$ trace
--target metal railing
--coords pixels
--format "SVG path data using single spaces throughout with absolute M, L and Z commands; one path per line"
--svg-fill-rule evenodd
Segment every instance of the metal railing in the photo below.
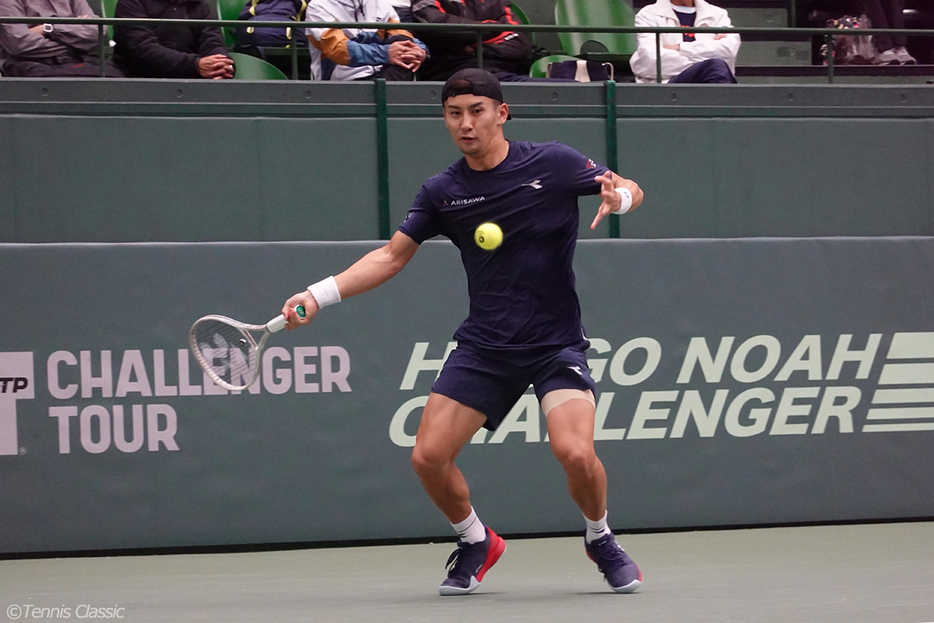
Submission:
M 513 25 L 491 24 L 459 25 L 435 24 L 398 24 L 395 28 L 412 28 L 420 30 L 468 30 L 477 33 L 477 65 L 483 67 L 482 42 L 485 34 L 506 31 L 608 33 L 629 34 L 650 33 L 655 35 L 657 82 L 662 80 L 660 59 L 661 35 L 668 33 L 684 33 L 682 27 L 656 27 L 650 28 L 544 25 Z M 97 26 L 99 43 L 98 57 L 103 78 L 108 39 L 104 30 L 106 26 L 191 26 L 242 27 L 244 22 L 237 20 L 179 20 L 108 18 L 18 18 L 0 17 L 0 23 L 55 24 L 93 24 Z M 388 106 L 385 80 L 379 79 L 374 82 L 376 109 L 377 144 L 378 210 L 380 238 L 387 240 L 391 234 L 390 227 L 388 141 Z M 780 36 L 783 41 L 790 36 L 811 37 L 820 36 L 828 43 L 827 50 L 833 50 L 832 37 L 841 34 L 840 29 L 772 28 L 691 29 L 695 33 L 730 33 Z M 607 165 L 613 170 L 617 170 L 617 90 L 615 81 L 609 79 L 605 84 L 605 108 Z M 301 25 L 306 28 L 384 29 L 385 23 L 305 23 Z M 845 34 L 891 34 L 934 36 L 934 30 L 886 29 L 862 29 L 857 33 L 849 32 Z M 610 215 L 609 221 L 609 238 L 620 238 L 619 217 Z M 249 21 L 250 26 L 283 28 L 283 22 Z M 827 59 L 827 76 L 830 83 L 834 82 L 834 60 L 831 53 Z M 297 77 L 297 46 L 291 45 L 291 57 L 293 78 Z M 618 60 L 628 60 L 628 55 L 621 55 Z
M 444 24 L 404 23 L 392 24 L 393 28 L 424 31 L 470 31 L 476 34 L 476 50 L 478 67 L 483 67 L 483 45 L 484 35 L 509 31 L 551 33 L 655 34 L 657 80 L 661 83 L 661 34 L 684 33 L 683 27 L 622 27 L 616 26 L 508 24 Z M 102 77 L 104 77 L 104 61 L 109 44 L 104 27 L 137 26 L 209 26 L 231 28 L 242 27 L 247 23 L 239 20 L 171 20 L 148 18 L 52 18 L 30 17 L 0 17 L 0 24 L 18 23 L 31 25 L 44 24 L 89 24 L 98 26 L 98 54 Z M 844 30 L 831 28 L 753 27 L 731 28 L 692 28 L 691 32 L 704 34 L 734 33 L 741 35 L 775 36 L 777 41 L 800 37 L 804 40 L 820 36 L 827 44 L 828 52 L 833 50 L 833 36 L 838 35 L 893 35 L 934 37 L 934 29 L 858 29 Z M 251 27 L 296 28 L 387 29 L 387 23 L 329 22 L 289 22 L 285 27 L 281 21 L 253 21 L 248 22 Z M 835 61 L 832 52 L 825 56 L 828 83 L 834 83 Z M 292 79 L 297 78 L 298 48 L 291 45 Z M 620 56 L 620 60 L 627 60 L 626 56 Z

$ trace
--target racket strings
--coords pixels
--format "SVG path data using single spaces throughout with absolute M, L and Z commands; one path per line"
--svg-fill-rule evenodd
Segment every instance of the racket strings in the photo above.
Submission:
M 252 337 L 242 329 L 215 319 L 210 319 L 198 323 L 192 330 L 194 340 L 203 365 L 209 372 L 213 372 L 219 379 L 231 385 L 242 386 L 249 384 L 255 374 L 257 347 Z

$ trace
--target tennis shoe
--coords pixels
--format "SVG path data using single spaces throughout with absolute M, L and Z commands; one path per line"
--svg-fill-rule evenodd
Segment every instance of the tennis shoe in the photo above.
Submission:
M 459 540 L 457 544 L 457 548 L 450 556 L 445 566 L 449 569 L 448 576 L 439 587 L 439 593 L 443 596 L 468 594 L 475 590 L 481 583 L 486 573 L 497 561 L 506 549 L 506 545 L 504 540 L 487 527 L 485 541 L 472 544 Z
M 632 593 L 641 585 L 643 575 L 637 566 L 617 543 L 611 532 L 590 543 L 585 542 L 585 548 L 588 556 L 597 564 L 599 571 L 603 573 L 612 590 L 618 593 Z

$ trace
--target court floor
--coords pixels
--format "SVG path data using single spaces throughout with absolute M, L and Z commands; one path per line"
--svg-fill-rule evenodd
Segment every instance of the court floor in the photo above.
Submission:
M 0 620 L 112 619 L 133 622 L 403 622 L 484 622 L 513 621 L 554 622 L 755 622 L 934 623 L 934 522 L 754 529 L 621 536 L 620 541 L 644 572 L 644 584 L 635 595 L 612 594 L 583 551 L 582 538 L 511 539 L 503 557 L 472 596 L 440 597 L 436 593 L 452 543 L 280 551 L 276 552 L 12 560 L 0 561 Z

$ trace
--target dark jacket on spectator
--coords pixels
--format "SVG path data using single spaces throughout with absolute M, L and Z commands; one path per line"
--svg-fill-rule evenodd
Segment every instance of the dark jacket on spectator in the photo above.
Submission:
M 197 64 L 200 58 L 216 54 L 227 54 L 220 29 L 216 27 L 164 26 L 157 27 L 139 26 L 121 26 L 115 28 L 114 38 L 116 43 L 114 61 L 131 77 L 199 78 Z M 115 18 L 206 19 L 216 19 L 205 0 L 119 0 L 115 10 Z
M 412 5 L 413 14 L 418 22 L 460 24 L 485 23 L 519 24 L 510 8 L 510 0 L 413 0 Z M 416 35 L 429 46 L 430 57 L 423 65 L 419 74 L 424 80 L 445 80 L 458 70 L 476 66 L 476 34 L 470 31 L 456 32 L 432 30 L 434 31 L 416 31 Z M 531 63 L 534 46 L 526 34 L 512 31 L 497 33 L 484 33 L 483 44 L 483 55 L 484 69 L 494 72 L 527 73 Z

